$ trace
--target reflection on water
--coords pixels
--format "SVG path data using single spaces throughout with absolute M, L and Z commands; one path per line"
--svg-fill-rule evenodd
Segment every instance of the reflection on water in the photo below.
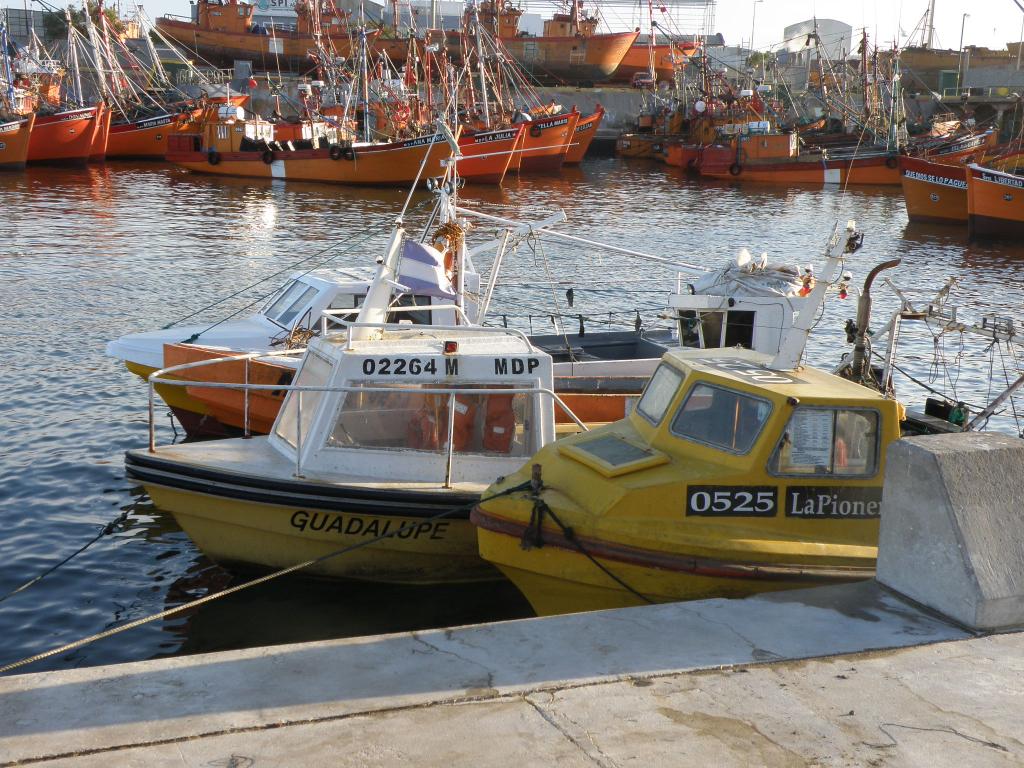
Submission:
M 157 164 L 110 163 L 83 169 L 41 168 L 0 176 L 0 295 L 6 340 L 0 375 L 0 594 L 6 593 L 75 549 L 123 510 L 131 512 L 127 529 L 102 540 L 40 584 L 0 604 L 0 662 L 11 661 L 238 583 L 238 579 L 205 560 L 170 517 L 157 511 L 123 472 L 123 450 L 146 444 L 145 387 L 102 353 L 106 342 L 127 332 L 157 328 L 251 285 L 249 290 L 200 314 L 201 319 L 218 319 L 261 298 L 300 260 L 332 246 L 340 266 L 370 268 L 406 195 L 403 191 L 198 177 Z M 858 284 L 875 263 L 899 256 L 904 264 L 886 275 L 924 303 L 951 276 L 960 281 L 954 295 L 968 320 L 990 310 L 1018 317 L 1024 276 L 1024 245 L 968 243 L 964 228 L 908 225 L 899 190 L 785 189 L 702 182 L 656 164 L 597 159 L 556 177 L 510 178 L 503 188 L 466 188 L 466 203 L 493 214 L 540 219 L 562 208 L 574 233 L 700 265 L 719 266 L 744 246 L 777 262 L 818 263 L 834 221 L 855 218 L 866 232 L 865 247 L 847 263 Z M 512 589 L 462 587 L 439 590 L 328 584 L 291 579 L 216 601 L 181 617 L 154 623 L 33 667 L 39 669 L 123 661 L 173 654 L 522 616 L 528 609 Z M 583 247 L 528 243 L 507 264 L 493 307 L 514 325 L 550 324 L 552 315 L 587 317 L 588 328 L 612 319 L 631 328 L 635 309 L 662 308 L 675 272 Z M 949 337 L 934 340 L 928 329 L 907 327 L 904 363 L 920 380 L 971 401 L 984 399 L 990 364 L 999 372 L 1001 361 L 979 341 Z M 808 355 L 815 363 L 832 364 L 845 344 L 842 322 L 855 314 L 855 303 L 835 300 L 818 323 Z M 880 285 L 875 293 L 878 326 L 896 306 L 895 296 Z M 423 227 L 426 209 L 422 204 L 408 217 L 411 232 Z M 648 326 L 659 322 L 655 312 L 643 313 Z M 172 438 L 161 416 L 160 440 Z M 574 287 L 573 308 L 564 296 Z M 1016 426 L 1005 416 L 1000 429 Z M 417 192 L 414 205 L 429 200 Z

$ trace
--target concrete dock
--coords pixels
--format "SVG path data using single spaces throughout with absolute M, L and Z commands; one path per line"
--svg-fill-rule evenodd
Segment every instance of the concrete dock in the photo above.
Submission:
M 964 435 L 905 440 L 889 453 L 889 473 L 913 486 L 914 471 L 927 471 L 933 482 L 928 497 L 885 489 L 882 545 L 904 547 L 902 558 L 879 557 L 879 581 L 762 595 L 741 600 L 706 600 L 420 632 L 292 645 L 0 678 L 0 764 L 67 766 L 505 766 L 749 765 L 766 766 L 1024 766 L 1024 633 L 1004 630 L 1024 626 L 1017 585 L 1024 584 L 1024 521 L 1016 508 L 1024 494 L 1024 444 L 1013 437 Z M 980 619 L 989 634 L 942 616 L 951 593 L 955 610 Z M 967 480 L 980 475 L 991 481 L 975 495 L 969 515 L 962 503 Z M 1006 545 L 987 552 L 996 523 Z M 946 540 L 944 547 L 909 546 L 914 542 Z

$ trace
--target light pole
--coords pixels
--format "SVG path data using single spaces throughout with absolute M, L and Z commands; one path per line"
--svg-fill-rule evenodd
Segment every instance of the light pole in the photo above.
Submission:
M 764 0 L 753 0 L 752 7 L 752 22 L 750 43 L 751 53 L 752 55 L 755 51 L 754 44 L 754 37 L 756 22 L 756 6 Z
M 963 57 L 963 41 L 965 22 L 970 15 L 969 13 L 964 13 L 962 16 L 961 34 L 960 38 L 959 53 L 957 76 L 956 86 L 958 95 L 959 95 Z

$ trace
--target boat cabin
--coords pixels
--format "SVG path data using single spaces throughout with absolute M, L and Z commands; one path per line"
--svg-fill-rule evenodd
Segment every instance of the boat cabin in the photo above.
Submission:
M 629 492 L 657 492 L 672 501 L 667 513 L 686 517 L 748 518 L 777 517 L 783 526 L 798 520 L 874 520 L 879 515 L 886 445 L 899 438 L 903 407 L 872 390 L 810 367 L 780 372 L 766 367 L 770 357 L 742 349 L 668 352 L 627 420 L 604 429 L 567 440 L 558 453 L 610 479 L 659 466 L 645 478 L 629 480 Z
M 552 359 L 532 345 L 520 332 L 466 327 L 405 329 L 391 324 L 378 338 L 359 340 L 333 335 L 312 340 L 293 386 L 281 408 L 269 439 L 271 446 L 296 465 L 304 478 L 327 479 L 354 476 L 371 481 L 388 481 L 449 487 L 462 482 L 487 486 L 496 477 L 517 469 L 526 458 L 554 439 L 553 400 L 549 394 L 552 390 Z

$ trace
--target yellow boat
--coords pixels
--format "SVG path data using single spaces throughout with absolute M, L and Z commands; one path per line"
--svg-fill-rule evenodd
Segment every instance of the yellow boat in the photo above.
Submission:
M 531 489 L 480 503 L 473 511 L 481 555 L 512 580 L 541 615 L 711 597 L 729 597 L 871 577 L 875 568 L 886 446 L 899 437 L 905 413 L 899 402 L 845 378 L 799 365 L 807 335 L 842 254 L 860 247 L 852 221 L 846 235 L 834 233 L 825 270 L 775 356 L 739 348 L 668 351 L 663 357 L 634 411 L 621 421 L 544 446 L 524 467 L 489 487 L 483 498 L 531 481 Z

